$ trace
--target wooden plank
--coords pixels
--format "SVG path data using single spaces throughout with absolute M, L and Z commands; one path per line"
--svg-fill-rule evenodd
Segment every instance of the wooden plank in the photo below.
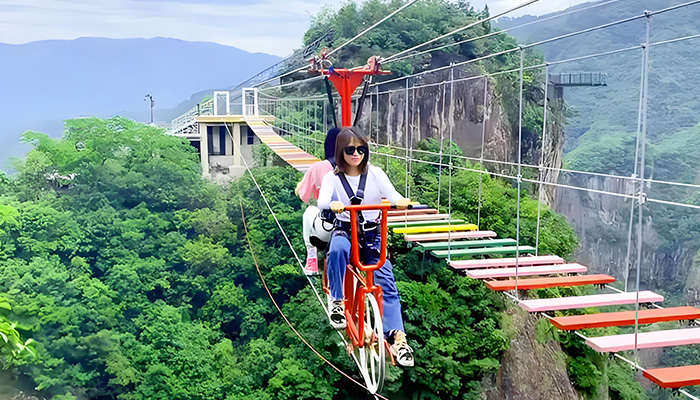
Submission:
M 659 348 L 674 346 L 696 344 L 700 343 L 700 328 L 691 328 L 687 329 L 666 330 L 649 332 L 642 332 L 637 335 L 637 349 Z M 635 334 L 624 334 L 590 338 L 586 339 L 586 344 L 599 352 L 616 352 L 628 350 L 633 350 L 635 347 Z
M 525 300 L 519 302 L 520 307 L 530 312 L 537 312 L 583 308 L 616 305 L 633 304 L 637 301 L 637 296 L 636 292 L 627 292 L 623 293 L 601 294 L 593 295 Z M 650 291 L 640 291 L 638 299 L 640 303 L 663 302 L 663 296 Z
M 583 273 L 587 271 L 587 267 L 576 263 L 572 264 L 541 265 L 517 267 L 517 273 L 519 277 L 571 273 Z M 516 268 L 512 267 L 508 267 L 506 268 L 495 268 L 472 270 L 467 270 L 466 275 L 475 279 L 482 279 L 516 277 Z
M 557 264 L 563 264 L 564 262 L 563 258 L 551 255 L 547 255 L 543 256 L 530 256 L 515 258 L 498 258 L 478 260 L 462 260 L 450 261 L 450 266 L 456 269 L 492 268 L 493 267 L 514 267 L 516 264 L 520 266 L 546 265 Z
M 450 240 L 454 241 L 460 239 L 474 239 L 496 237 L 496 233 L 492 231 L 466 231 L 464 232 L 426 233 L 427 234 L 404 234 L 404 240 L 412 242 L 424 242 L 444 240 Z
M 442 250 L 435 250 L 431 251 L 431 254 L 439 258 L 465 256 L 488 255 L 492 255 L 497 254 L 501 255 L 506 254 L 516 254 L 518 251 L 520 254 L 535 253 L 536 249 L 531 246 L 504 246 L 502 247 L 494 247 L 472 248 L 464 249 Z
M 457 224 L 463 224 L 465 220 L 459 219 L 454 219 L 450 220 L 426 220 L 428 221 L 422 220 L 415 221 L 393 222 L 389 222 L 388 225 L 390 227 L 412 227 L 429 226 L 433 226 L 437 224 L 445 224 L 450 223 L 454 225 Z
M 615 282 L 615 278 L 609 275 L 599 274 L 594 275 L 570 276 L 558 277 L 538 278 L 518 280 L 517 288 L 521 290 L 538 289 L 552 287 L 565 287 L 612 283 Z M 515 290 L 515 280 L 501 280 L 499 281 L 490 281 L 484 282 L 489 289 L 496 291 L 500 291 Z
M 575 330 L 604 327 L 634 325 L 635 323 L 635 311 L 624 311 L 620 312 L 601 313 L 550 318 L 550 322 L 556 327 L 563 330 Z M 655 309 L 648 309 L 639 310 L 638 315 L 638 324 L 646 324 L 668 321 L 676 321 L 700 319 L 700 309 L 689 306 Z
M 700 385 L 700 365 L 691 365 L 687 366 L 652 369 L 647 369 L 643 371 L 643 376 L 654 382 L 661 387 L 674 389 L 689 386 Z
M 450 226 L 446 225 L 433 225 L 416 227 L 394 228 L 393 231 L 397 233 L 410 234 L 421 233 L 442 232 L 446 232 L 450 231 L 454 232 L 461 231 L 473 231 L 478 230 L 477 226 L 473 224 L 455 224 Z
M 389 223 L 393 222 L 414 221 L 443 220 L 449 219 L 449 214 L 426 214 L 422 215 L 404 215 L 388 216 L 387 219 Z
M 503 239 L 469 240 L 462 240 L 447 242 L 435 242 L 419 243 L 417 244 L 426 250 L 451 249 L 482 247 L 494 247 L 510 245 L 514 245 L 517 243 L 515 239 L 507 238 Z
M 425 208 L 421 209 L 417 209 L 397 210 L 388 210 L 387 216 L 392 217 L 390 216 L 412 215 L 433 214 L 437 214 L 438 212 L 436 209 Z

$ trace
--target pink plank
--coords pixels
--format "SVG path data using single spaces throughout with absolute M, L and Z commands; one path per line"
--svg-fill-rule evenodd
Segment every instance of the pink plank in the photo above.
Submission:
M 700 343 L 700 328 L 692 328 L 688 329 L 666 330 L 659 331 L 639 333 L 637 337 L 637 348 L 643 349 L 695 344 Z M 634 334 L 624 334 L 622 335 L 616 335 L 590 338 L 586 340 L 586 344 L 599 352 L 616 352 L 628 350 L 633 350 L 635 341 Z
M 494 237 L 498 235 L 492 231 L 468 231 L 464 232 L 453 232 L 448 237 L 448 233 L 439 233 L 417 234 L 404 234 L 404 238 L 406 241 L 415 242 L 419 241 L 421 242 L 446 240 L 465 239 L 472 239 Z
M 567 273 L 577 273 L 586 272 L 587 268 L 585 266 L 578 264 L 560 264 L 556 265 L 534 266 L 525 266 L 517 268 L 517 276 L 533 276 Z M 516 275 L 516 267 L 509 267 L 507 268 L 497 268 L 474 270 L 467 271 L 467 276 L 476 279 L 515 277 Z
M 499 258 L 470 260 L 463 260 L 451 261 L 450 264 L 453 268 L 458 269 L 488 268 L 495 267 L 514 267 L 516 264 L 516 258 Z M 565 262 L 561 257 L 548 255 L 549 256 L 523 256 L 518 259 L 517 264 L 519 266 L 544 265 L 555 264 L 561 264 Z
M 450 214 L 425 214 L 423 215 L 413 215 L 391 216 L 387 217 L 388 222 L 399 222 L 408 221 L 439 220 L 448 219 Z
M 559 310 L 593 307 L 628 304 L 634 304 L 636 301 L 636 292 L 628 292 L 624 293 L 602 294 L 542 299 L 525 300 L 520 302 L 520 306 L 524 309 L 530 312 L 535 312 Z M 639 303 L 662 302 L 664 298 L 660 295 L 650 291 L 639 291 Z

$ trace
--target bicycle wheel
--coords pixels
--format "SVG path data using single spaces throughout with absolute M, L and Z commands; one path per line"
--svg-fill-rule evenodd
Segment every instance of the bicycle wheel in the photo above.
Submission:
M 355 356 L 357 360 L 366 385 L 371 393 L 378 393 L 382 388 L 384 382 L 385 372 L 385 340 L 383 330 L 382 318 L 377 301 L 372 293 L 368 293 L 365 298 L 365 345 L 354 349 Z

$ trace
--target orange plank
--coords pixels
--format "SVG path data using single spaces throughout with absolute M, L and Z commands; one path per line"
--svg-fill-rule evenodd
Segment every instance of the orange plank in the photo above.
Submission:
M 643 376 L 664 388 L 677 388 L 695 385 L 700 385 L 700 365 L 689 365 L 691 366 L 686 366 L 652 369 L 647 369 L 643 371 Z
M 602 274 L 596 275 L 572 276 L 544 278 L 524 279 L 518 280 L 518 288 L 523 290 L 553 287 L 564 287 L 590 285 L 611 283 L 615 281 L 614 277 Z M 499 281 L 489 281 L 485 282 L 486 286 L 491 290 L 498 291 L 515 290 L 515 280 L 503 280 Z
M 550 319 L 551 324 L 563 330 L 574 330 L 603 327 L 633 325 L 635 324 L 635 311 L 624 311 L 618 312 L 591 314 L 571 316 L 557 317 Z M 639 310 L 638 319 L 639 324 L 646 324 L 667 321 L 687 320 L 700 319 L 700 309 L 690 306 L 685 306 L 681 307 L 673 307 L 658 309 Z

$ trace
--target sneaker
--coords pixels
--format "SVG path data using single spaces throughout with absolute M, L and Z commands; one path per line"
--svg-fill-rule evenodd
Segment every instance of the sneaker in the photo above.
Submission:
M 313 257 L 315 258 L 307 258 L 306 263 L 306 265 L 303 270 L 305 275 L 311 276 L 312 275 L 317 275 L 319 274 L 318 269 L 318 263 L 317 258 Z
M 399 365 L 405 367 L 413 367 L 414 365 L 413 349 L 409 346 L 407 342 L 405 333 L 402 331 L 395 330 L 391 336 L 393 340 L 391 347 L 396 360 Z
M 333 301 L 329 317 L 331 326 L 336 329 L 342 329 L 346 328 L 346 319 L 344 313 L 344 307 L 343 300 L 337 300 Z

